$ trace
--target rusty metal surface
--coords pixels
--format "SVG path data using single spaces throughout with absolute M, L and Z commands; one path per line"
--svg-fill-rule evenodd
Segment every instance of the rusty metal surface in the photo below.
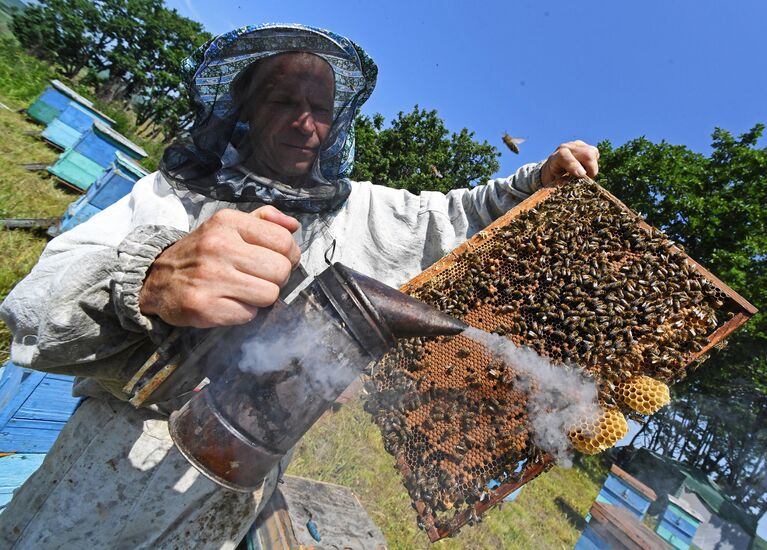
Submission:
M 518 345 L 526 345 L 557 362 L 565 361 L 597 380 L 601 405 L 636 415 L 616 399 L 615 384 L 641 373 L 670 385 L 685 376 L 691 363 L 699 364 L 709 351 L 749 319 L 756 309 L 594 182 L 583 181 L 540 191 L 403 286 L 402 290 L 480 329 L 504 335 Z M 525 394 L 514 387 L 514 372 L 496 364 L 479 344 L 460 336 L 408 340 L 373 373 L 367 407 L 382 431 L 387 450 L 394 456 L 423 528 L 432 542 L 453 534 L 464 525 L 478 522 L 482 513 L 551 466 L 553 459 L 532 444 Z M 596 308 L 578 322 L 558 312 L 579 302 L 572 297 L 582 292 L 583 309 Z M 612 278 L 617 281 L 609 291 L 594 291 Z M 559 260 L 574 257 L 573 274 Z M 486 487 L 491 479 L 501 483 L 494 491 Z M 605 303 L 611 313 L 599 314 Z M 613 221 L 622 233 L 614 234 Z

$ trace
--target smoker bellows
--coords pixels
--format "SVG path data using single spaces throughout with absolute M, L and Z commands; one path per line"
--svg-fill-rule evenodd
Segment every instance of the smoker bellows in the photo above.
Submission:
M 597 383 L 601 414 L 594 418 L 574 418 L 568 435 L 574 447 L 584 452 L 599 452 L 615 444 L 627 430 L 625 414 L 650 414 L 668 402 L 668 386 L 686 376 L 688 369 L 702 362 L 709 350 L 747 320 L 756 310 L 596 183 L 578 179 L 559 188 L 540 191 L 403 287 L 404 291 L 480 329 L 505 336 L 517 345 L 528 346 L 557 363 L 583 371 Z M 533 445 L 525 392 L 520 392 L 515 370 L 494 360 L 480 345 L 461 336 L 410 340 L 382 363 L 371 379 L 372 397 L 366 405 L 382 431 L 387 450 L 395 456 L 422 523 L 432 541 L 447 536 L 545 469 L 551 458 Z M 486 488 L 492 479 L 502 483 L 494 492 Z

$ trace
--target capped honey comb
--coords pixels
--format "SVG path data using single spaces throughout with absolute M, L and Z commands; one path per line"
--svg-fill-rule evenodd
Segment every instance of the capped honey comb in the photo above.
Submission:
M 504 336 L 518 346 L 528 346 L 555 363 L 580 370 L 597 385 L 600 407 L 608 412 L 593 427 L 594 433 L 581 430 L 573 444 L 587 450 L 608 448 L 625 432 L 626 416 L 640 411 L 625 400 L 628 381 L 647 377 L 667 386 L 685 377 L 690 363 L 699 364 L 712 347 L 746 321 L 756 310 L 611 195 L 591 180 L 574 180 L 556 189 L 542 189 L 400 289 L 478 329 Z M 401 341 L 398 348 L 375 367 L 367 384 L 369 397 L 364 405 L 380 428 L 386 449 L 394 456 L 419 518 L 419 524 L 433 541 L 455 533 L 461 526 L 478 522 L 483 512 L 549 467 L 553 459 L 534 444 L 534 434 L 519 373 L 491 356 L 481 345 L 460 335 L 454 337 L 418 338 Z
M 670 403 L 670 396 L 669 387 L 665 384 L 648 376 L 640 375 L 631 378 L 621 383 L 618 389 L 618 393 L 622 402 L 633 410 L 642 414 L 653 414 L 666 405 Z
M 612 408 L 604 410 L 598 418 L 583 420 L 577 423 L 570 429 L 568 436 L 574 448 L 585 454 L 592 455 L 608 449 L 625 436 L 628 431 L 628 425 L 624 416 L 619 410 Z

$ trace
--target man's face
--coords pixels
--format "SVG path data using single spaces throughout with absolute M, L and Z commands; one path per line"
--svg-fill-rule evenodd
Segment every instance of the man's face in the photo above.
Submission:
M 335 85 L 333 72 L 328 63 L 318 56 L 302 53 L 286 53 L 264 60 L 253 77 L 251 100 L 252 107 L 246 104 L 243 111 L 249 123 L 252 156 L 245 164 L 256 173 L 290 184 L 309 173 L 332 124 Z

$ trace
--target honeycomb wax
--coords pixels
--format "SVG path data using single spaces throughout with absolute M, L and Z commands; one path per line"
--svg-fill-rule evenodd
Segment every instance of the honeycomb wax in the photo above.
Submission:
M 628 424 L 622 413 L 616 409 L 603 409 L 599 418 L 582 420 L 569 429 L 568 437 L 576 450 L 589 455 L 596 454 L 613 446 L 628 433 Z
M 669 387 L 665 384 L 648 376 L 640 375 L 631 378 L 620 384 L 618 391 L 618 395 L 622 402 L 632 409 L 642 414 L 653 414 L 666 405 L 670 403 L 670 396 Z

